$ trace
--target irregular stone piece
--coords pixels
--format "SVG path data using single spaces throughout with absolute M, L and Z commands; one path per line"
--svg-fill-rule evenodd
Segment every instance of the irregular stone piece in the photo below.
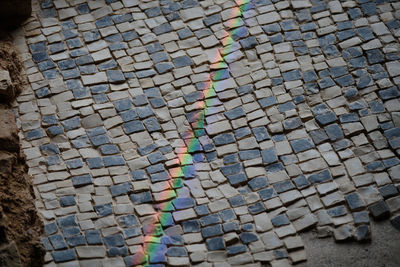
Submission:
M 370 240 L 371 239 L 371 235 L 370 228 L 368 225 L 361 225 L 356 228 L 355 231 L 354 236 L 355 234 L 355 239 L 359 242 L 366 242 Z
M 376 220 L 380 220 L 388 218 L 390 216 L 390 212 L 389 208 L 385 202 L 384 201 L 380 201 L 368 207 L 371 213 L 371 214 Z
M 298 232 L 303 231 L 309 228 L 314 226 L 318 221 L 313 214 L 308 214 L 303 217 L 293 222 L 294 226 Z
M 352 193 L 350 194 L 345 196 L 346 201 L 350 209 L 350 210 L 355 211 L 362 209 L 366 206 L 360 197 L 357 193 Z
M 400 62 L 398 61 L 392 61 L 387 63 L 386 62 L 386 66 L 388 70 L 390 76 L 392 77 L 400 75 Z
M 396 229 L 400 231 L 400 216 L 398 215 L 391 219 L 391 223 Z
M 341 227 L 335 229 L 334 232 L 334 237 L 336 241 L 346 241 L 352 239 L 354 228 L 347 224 L 346 225 L 340 226 Z

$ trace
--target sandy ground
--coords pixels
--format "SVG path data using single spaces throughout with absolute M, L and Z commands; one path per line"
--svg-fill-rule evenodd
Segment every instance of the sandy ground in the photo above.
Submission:
M 301 234 L 304 242 L 308 258 L 307 262 L 296 265 L 296 267 L 316 266 L 321 267 L 400 267 L 400 232 L 393 227 L 388 220 L 381 222 L 371 222 L 372 240 L 370 243 L 360 244 L 356 242 L 342 243 L 338 244 L 331 238 L 326 238 L 322 239 L 318 238 L 315 232 L 309 232 Z

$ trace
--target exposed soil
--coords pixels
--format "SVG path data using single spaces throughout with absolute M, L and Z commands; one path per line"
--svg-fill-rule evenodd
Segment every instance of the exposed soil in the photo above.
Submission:
M 27 169 L 25 164 L 23 158 L 19 158 L 14 154 L 0 150 L 0 240 L 1 244 L 7 243 L 12 240 L 16 243 L 20 255 L 21 261 L 24 266 L 42 266 L 44 252 L 40 242 L 40 237 L 43 226 L 36 212 L 34 204 L 33 191 L 31 183 L 31 178 L 27 174 Z
M 26 83 L 26 79 L 22 72 L 23 68 L 22 64 L 18 58 L 18 54 L 16 50 L 10 41 L 4 33 L 0 31 L 0 69 L 7 70 L 9 73 L 12 83 L 12 91 L 10 94 L 10 98 L 0 96 L 0 102 L 4 103 L 8 103 L 14 98 L 21 93 Z
M 44 250 L 40 242 L 40 236 L 43 230 L 43 225 L 36 211 L 34 199 L 34 195 L 31 178 L 28 174 L 28 170 L 24 156 L 20 149 L 14 113 L 10 110 L 7 102 L 12 100 L 4 97 L 1 102 L 6 102 L 6 104 L 0 104 L 0 266 L 43 266 Z M 22 65 L 18 58 L 18 54 L 10 42 L 0 40 L 0 68 L 9 72 L 12 82 L 13 97 L 22 91 L 25 81 L 24 75 L 22 72 Z

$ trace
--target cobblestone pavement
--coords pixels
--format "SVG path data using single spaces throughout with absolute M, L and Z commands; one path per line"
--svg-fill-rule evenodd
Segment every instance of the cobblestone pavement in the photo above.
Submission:
M 338 241 L 353 239 L 364 241 L 370 238 L 369 220 L 391 218 L 392 224 L 400 228 L 400 159 L 400 44 L 400 2 L 380 0 L 335 1 L 213 0 L 153 1 L 119 0 L 46 0 L 33 2 L 33 16 L 16 36 L 15 42 L 22 54 L 30 84 L 15 105 L 23 148 L 34 180 L 38 208 L 45 221 L 46 266 L 188 266 L 260 266 L 268 262 L 273 266 L 288 266 L 307 259 L 299 232 L 315 227 L 320 236 L 331 236 Z

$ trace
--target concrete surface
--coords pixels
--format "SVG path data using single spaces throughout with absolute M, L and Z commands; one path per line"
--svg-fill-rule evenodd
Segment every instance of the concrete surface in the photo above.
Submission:
M 398 231 L 391 225 L 389 221 L 379 222 L 371 222 L 372 241 L 368 243 L 360 244 L 356 242 L 340 243 L 333 242 L 332 238 L 317 238 L 317 233 L 314 231 L 301 234 L 307 253 L 307 261 L 296 265 L 298 267 L 315 267 L 313 266 L 325 267 L 396 267 L 400 266 L 400 231 Z

